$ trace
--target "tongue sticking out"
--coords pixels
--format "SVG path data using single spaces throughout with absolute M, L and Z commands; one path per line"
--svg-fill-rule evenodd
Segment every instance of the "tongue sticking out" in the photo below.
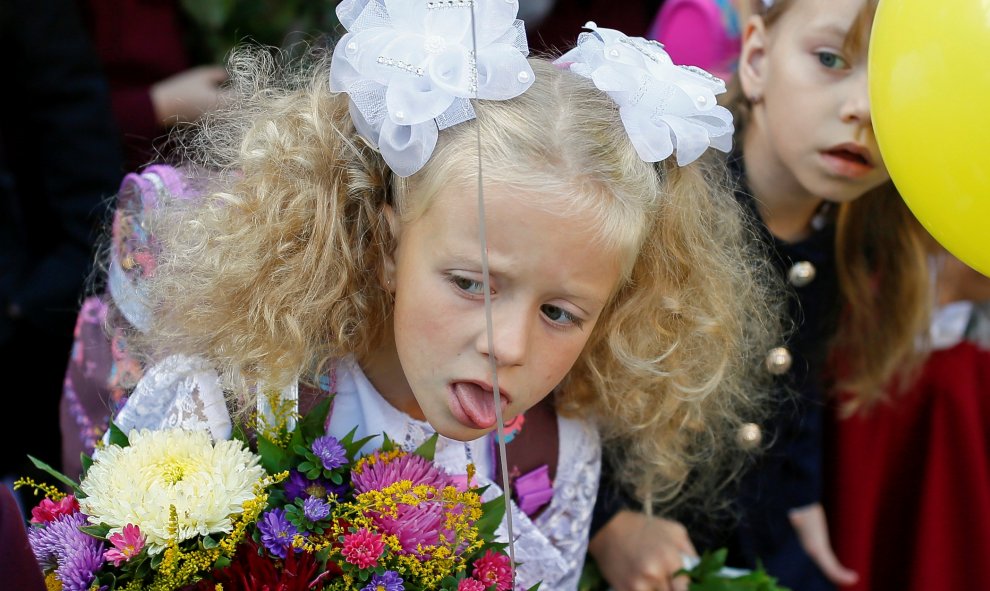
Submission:
M 459 382 L 453 385 L 454 396 L 467 417 L 477 429 L 488 429 L 496 424 L 496 414 L 493 393 L 485 390 L 475 383 Z

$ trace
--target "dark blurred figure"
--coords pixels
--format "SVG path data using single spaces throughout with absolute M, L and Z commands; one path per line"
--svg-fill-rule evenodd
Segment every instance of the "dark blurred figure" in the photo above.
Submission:
M 0 5 L 0 40 L 5 58 L 5 89 L 0 95 L 0 235 L 0 365 L 3 377 L 4 429 L 0 430 L 0 474 L 7 480 L 21 476 L 44 477 L 32 469 L 26 457 L 29 453 L 59 468 L 61 447 L 58 417 L 58 405 L 82 288 L 90 271 L 96 234 L 104 219 L 108 197 L 115 193 L 122 175 L 121 159 L 105 84 L 72 0 L 4 0 Z
M 194 121 L 201 115 L 219 106 L 225 93 L 220 86 L 228 77 L 222 66 L 209 64 L 200 65 L 190 49 L 190 39 L 194 30 L 185 18 L 179 0 L 77 0 L 83 20 L 110 87 L 112 106 L 124 150 L 126 170 L 133 171 L 150 162 L 167 158 L 170 147 L 167 141 L 168 131 L 177 123 Z
M 19 591 L 45 591 L 46 587 L 41 571 L 38 567 L 31 549 L 23 519 L 14 496 L 5 484 L 0 483 L 0 538 L 3 542 L 3 552 L 0 552 L 0 581 L 3 581 L 5 589 L 15 589 Z
M 585 23 L 592 20 L 599 26 L 618 30 L 631 37 L 645 36 L 661 5 L 663 0 L 558 0 L 551 2 L 553 8 L 532 27 L 527 19 L 527 31 L 530 50 L 537 54 L 550 51 L 555 53 L 565 51 L 574 45 Z M 547 0 L 520 0 L 520 18 L 524 18 L 528 3 L 533 4 L 532 12 L 537 13 L 543 10 Z

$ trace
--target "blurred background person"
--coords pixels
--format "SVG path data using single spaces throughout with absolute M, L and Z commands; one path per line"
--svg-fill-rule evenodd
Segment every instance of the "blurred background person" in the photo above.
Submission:
M 190 48 L 193 31 L 183 13 L 178 0 L 79 0 L 79 9 L 109 84 L 113 113 L 120 132 L 120 141 L 125 153 L 125 167 L 119 172 L 134 170 L 158 157 L 158 152 L 167 151 L 165 135 L 176 123 L 196 121 L 203 113 L 216 109 L 224 99 L 222 84 L 227 78 L 226 70 L 220 65 L 209 63 L 194 65 L 195 56 Z
M 890 383 L 885 398 L 868 407 L 837 407 L 830 426 L 828 500 L 832 534 L 839 559 L 862 575 L 850 591 L 913 591 L 980 587 L 986 557 L 990 555 L 990 280 L 933 243 L 934 294 L 937 307 L 927 337 L 918 336 L 928 355 L 914 380 Z
M 96 231 L 104 220 L 106 199 L 116 191 L 121 173 L 121 157 L 109 105 L 108 89 L 71 0 L 8 0 L 0 4 L 0 39 L 7 57 L 7 88 L 0 96 L 0 203 L 0 360 L 3 368 L 7 424 L 20 423 L 23 429 L 3 428 L 0 472 L 6 482 L 25 475 L 40 477 L 27 460 L 28 452 L 58 469 L 61 448 L 58 418 L 58 403 L 82 287 L 90 271 Z

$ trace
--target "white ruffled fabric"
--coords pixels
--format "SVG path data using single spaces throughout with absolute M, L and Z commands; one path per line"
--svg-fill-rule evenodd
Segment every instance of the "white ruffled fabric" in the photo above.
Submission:
M 556 60 L 556 64 L 591 80 L 618 104 L 624 126 L 640 158 L 647 162 L 659 162 L 676 152 L 677 164 L 683 166 L 692 162 L 710 147 L 726 152 L 731 150 L 733 129 L 731 112 L 717 104 L 715 96 L 727 90 L 722 80 L 697 67 L 675 65 L 660 43 L 639 37 L 631 38 L 616 30 L 598 27 L 591 21 L 584 26 L 592 32 L 579 35 L 577 46 Z
M 427 162 L 435 147 L 439 130 L 476 117 L 469 98 L 504 100 L 520 95 L 533 83 L 534 74 L 526 59 L 528 48 L 523 22 L 516 19 L 518 0 L 440 0 L 413 2 L 398 0 L 344 0 L 336 9 L 339 20 L 348 30 L 335 47 L 331 63 L 330 86 L 333 91 L 349 93 L 351 115 L 358 132 L 378 149 L 391 169 L 400 176 L 411 176 Z M 472 36 L 472 9 L 477 30 Z

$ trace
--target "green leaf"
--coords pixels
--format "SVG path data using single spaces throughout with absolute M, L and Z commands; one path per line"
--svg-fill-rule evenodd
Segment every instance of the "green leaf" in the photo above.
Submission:
M 108 524 L 103 523 L 96 525 L 80 526 L 78 529 L 91 536 L 102 539 L 106 539 L 110 528 Z
M 81 479 L 84 479 L 89 469 L 93 463 L 92 457 L 84 453 L 80 453 L 80 459 L 82 470 Z
M 258 454 L 261 458 L 261 464 L 269 474 L 273 474 L 287 470 L 291 467 L 291 455 L 289 452 L 268 439 L 264 435 L 258 434 L 257 439 L 257 448 Z
M 207 535 L 202 538 L 202 544 L 204 549 L 211 549 L 216 547 L 220 544 L 211 536 Z
M 232 439 L 240 441 L 246 445 L 244 446 L 250 448 L 250 438 L 246 431 L 244 430 L 243 426 L 238 423 L 234 423 L 232 431 Z
M 329 479 L 335 484 L 340 486 L 343 482 L 343 478 L 338 472 L 334 471 L 329 473 Z
M 228 567 L 231 563 L 231 560 L 228 556 L 220 555 L 214 563 L 214 569 L 220 569 Z
M 482 509 L 483 515 L 476 523 L 476 527 L 484 539 L 491 539 L 502 520 L 505 512 L 505 496 L 502 495 L 498 497 L 482 504 Z
M 85 496 L 79 488 L 79 485 L 71 479 L 57 470 L 53 468 L 46 463 L 32 456 L 28 455 L 29 460 L 39 469 L 47 473 L 72 489 L 77 498 Z
M 129 441 L 127 436 L 116 424 L 111 421 L 109 425 L 109 445 L 116 445 L 121 447 L 125 447 L 129 446 Z
M 297 470 L 301 472 L 309 472 L 317 468 L 312 462 L 308 461 L 304 461 L 297 466 Z
M 333 397 L 332 395 L 321 401 L 302 417 L 297 425 L 296 431 L 301 433 L 305 441 L 310 441 L 324 435 L 326 431 L 325 427 L 328 414 L 332 405 Z
M 431 462 L 434 460 L 435 452 L 439 434 L 435 433 L 420 445 L 413 453 Z
M 356 426 L 344 438 L 339 441 L 345 449 L 348 458 L 351 463 L 353 463 L 365 444 L 379 436 L 377 435 L 370 435 L 355 441 L 352 439 L 356 432 Z
M 766 573 L 761 564 L 755 569 L 739 576 L 730 576 L 725 574 L 723 570 L 727 556 L 727 550 L 723 548 L 713 551 L 706 551 L 701 557 L 699 563 L 690 569 L 682 569 L 675 574 L 687 574 L 690 580 L 689 591 L 789 591 L 785 588 L 778 586 L 775 579 Z

